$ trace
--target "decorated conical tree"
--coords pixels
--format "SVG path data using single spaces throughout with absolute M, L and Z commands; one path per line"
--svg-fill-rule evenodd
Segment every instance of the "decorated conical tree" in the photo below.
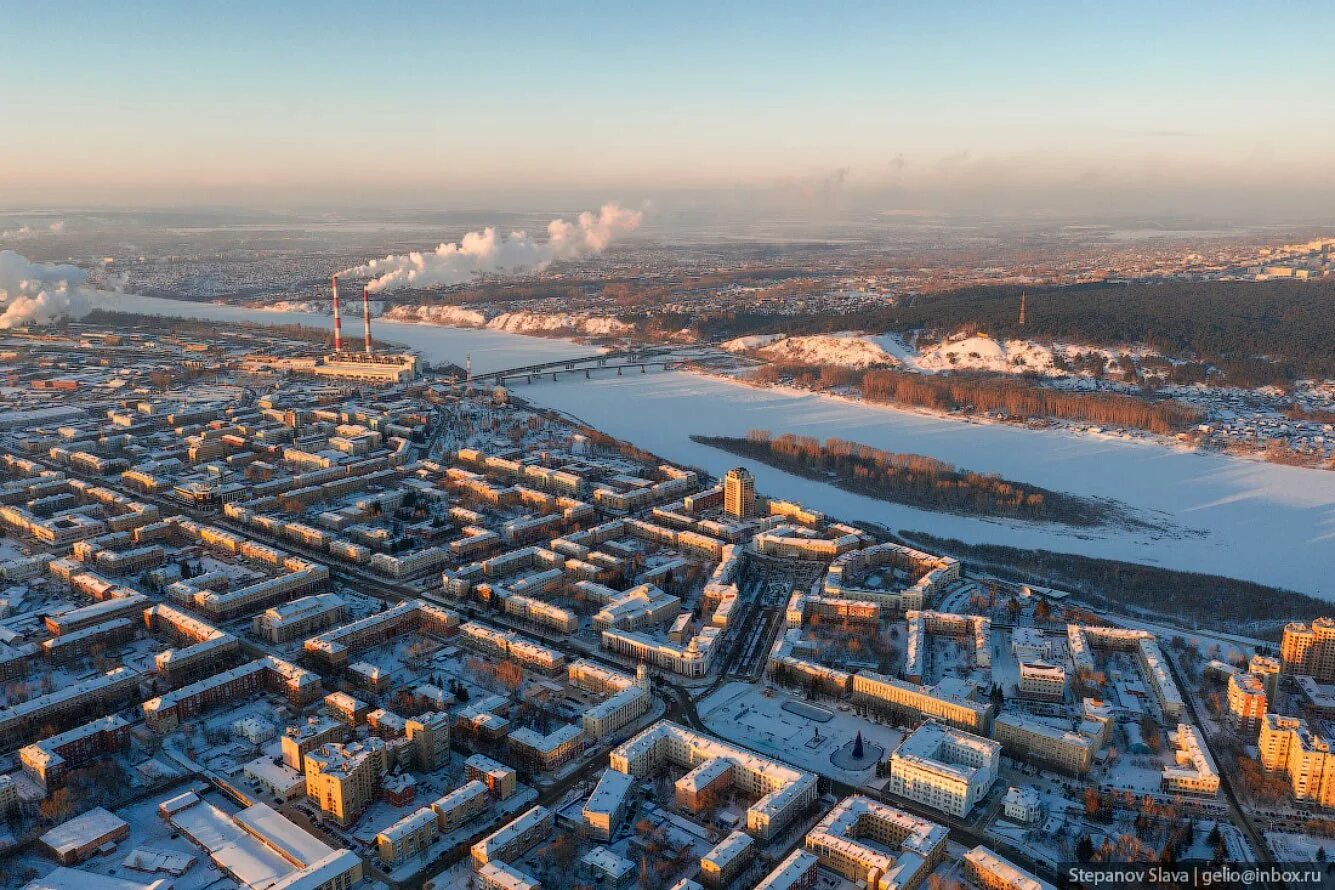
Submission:
M 860 730 L 855 738 L 852 754 L 853 758 L 859 760 L 864 757 L 864 747 L 863 740 Z

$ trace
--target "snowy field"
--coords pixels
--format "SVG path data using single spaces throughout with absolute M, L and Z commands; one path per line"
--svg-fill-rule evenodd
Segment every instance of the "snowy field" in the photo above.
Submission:
M 1175 525 L 1174 532 L 1109 528 L 1081 529 L 932 513 L 864 497 L 752 463 L 760 490 L 784 495 L 841 518 L 877 522 L 893 529 L 917 530 L 967 541 L 1063 551 L 1237 577 L 1335 599 L 1335 473 L 1180 450 L 1156 444 L 1078 433 L 971 422 L 777 388 L 761 389 L 695 373 L 656 373 L 585 378 L 581 376 L 517 387 L 519 396 L 569 413 L 598 428 L 676 461 L 721 475 L 739 461 L 728 453 L 691 442 L 691 434 L 743 435 L 753 427 L 823 437 L 836 436 L 895 451 L 926 454 L 971 469 L 1070 493 L 1120 500 L 1152 522 Z M 461 362 L 471 352 L 476 371 L 589 354 L 593 347 L 494 331 L 376 322 L 377 336 L 421 350 L 428 360 Z M 116 308 L 155 314 L 331 327 L 329 316 L 273 313 L 125 295 L 116 299 Z

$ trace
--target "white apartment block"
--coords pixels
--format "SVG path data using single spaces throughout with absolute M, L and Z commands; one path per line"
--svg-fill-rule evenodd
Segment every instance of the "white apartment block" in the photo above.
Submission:
M 1038 878 L 1026 870 L 1018 866 L 987 848 L 980 845 L 973 848 L 964 855 L 963 860 L 967 879 L 984 890 L 1056 890 L 1055 886 Z
M 1218 794 L 1220 787 L 1219 771 L 1202 735 L 1196 727 L 1182 722 L 1173 735 L 1175 750 L 1175 765 L 1164 767 L 1161 780 L 1163 790 L 1173 793 L 1213 796 Z
M 962 817 L 968 814 L 976 803 L 986 797 L 996 777 L 1000 760 L 1001 744 L 993 740 L 928 721 L 903 740 L 891 757 L 889 790 L 893 793 L 949 814 Z
M 862 795 L 854 795 L 841 802 L 806 836 L 805 848 L 818 857 L 824 866 L 855 883 L 861 883 L 871 890 L 897 890 L 916 886 L 945 856 L 948 832 L 945 827 Z
M 612 769 L 640 778 L 653 774 L 669 763 L 680 768 L 692 769 L 708 761 L 722 758 L 731 764 L 731 782 L 742 792 L 758 798 L 747 810 L 747 832 L 765 840 L 782 829 L 817 799 L 817 784 L 815 776 L 667 721 L 661 721 L 610 752 L 610 765 Z

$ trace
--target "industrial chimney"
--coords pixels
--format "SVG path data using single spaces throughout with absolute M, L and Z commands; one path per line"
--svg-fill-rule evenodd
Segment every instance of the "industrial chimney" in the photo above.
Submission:
M 332 301 L 333 307 L 334 341 L 334 350 L 336 354 L 342 352 L 341 327 L 341 319 L 337 280 L 337 276 L 331 276 Z
M 365 352 L 368 356 L 373 354 L 373 347 L 371 329 L 371 314 L 369 300 L 369 293 L 368 288 L 363 286 L 363 295 L 364 329 Z

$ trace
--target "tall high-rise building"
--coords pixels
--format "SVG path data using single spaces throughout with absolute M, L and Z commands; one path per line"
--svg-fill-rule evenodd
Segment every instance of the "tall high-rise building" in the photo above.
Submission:
M 415 744 L 418 764 L 422 770 L 429 772 L 433 771 L 448 763 L 450 754 L 450 714 L 443 712 L 430 712 L 408 720 L 405 727 L 407 738 Z
M 731 470 L 724 477 L 724 509 L 726 514 L 739 518 L 749 518 L 756 514 L 756 497 L 754 477 L 747 469 L 739 467 Z
M 388 753 L 385 743 L 377 737 L 371 737 L 363 743 L 328 743 L 308 753 L 304 760 L 307 796 L 318 804 L 321 810 L 345 826 L 351 825 L 376 798 L 383 777 L 388 769 Z
M 1290 675 L 1297 674 L 1311 675 L 1321 682 L 1335 681 L 1335 620 L 1323 616 L 1313 621 L 1310 626 L 1297 622 L 1290 623 L 1284 629 L 1281 646 L 1281 660 L 1283 672 Z

